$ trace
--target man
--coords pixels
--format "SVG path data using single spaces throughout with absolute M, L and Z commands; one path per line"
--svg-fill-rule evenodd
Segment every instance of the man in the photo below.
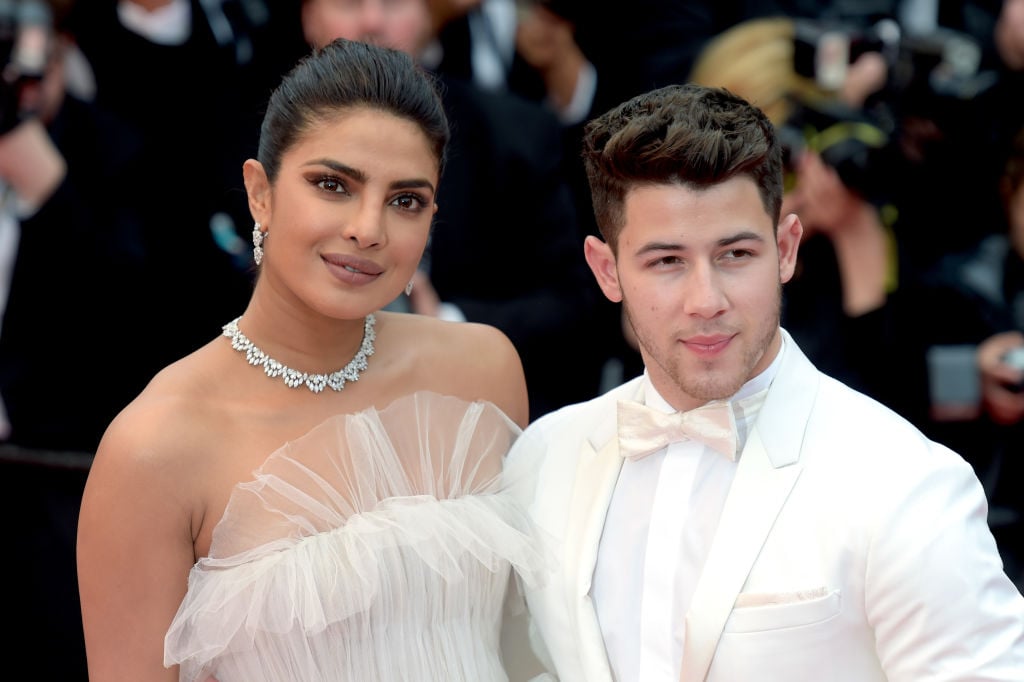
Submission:
M 1020 680 L 1024 665 L 1024 600 L 1004 573 L 986 518 L 986 500 L 970 466 L 953 451 L 928 439 L 891 410 L 816 370 L 780 324 L 781 286 L 792 277 L 802 230 L 797 215 L 780 216 L 783 189 L 781 147 L 763 112 L 725 90 L 689 85 L 666 87 L 634 98 L 587 124 L 583 151 L 601 235 L 585 240 L 586 259 L 606 297 L 622 302 L 646 367 L 643 375 L 588 402 L 565 407 L 531 424 L 509 457 L 543 456 L 530 513 L 560 554 L 561 567 L 545 586 L 527 593 L 536 647 L 563 682 L 714 680 L 869 682 L 875 680 Z

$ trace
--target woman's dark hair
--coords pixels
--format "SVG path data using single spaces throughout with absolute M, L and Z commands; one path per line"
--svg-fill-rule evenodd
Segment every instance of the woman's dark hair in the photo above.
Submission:
M 337 39 L 305 56 L 283 79 L 270 98 L 261 128 L 258 157 L 271 183 L 277 178 L 282 156 L 313 122 L 333 117 L 341 110 L 362 107 L 381 110 L 416 123 L 430 142 L 440 167 L 443 169 L 446 147 L 449 137 L 449 127 L 435 79 L 405 53 L 359 42 Z

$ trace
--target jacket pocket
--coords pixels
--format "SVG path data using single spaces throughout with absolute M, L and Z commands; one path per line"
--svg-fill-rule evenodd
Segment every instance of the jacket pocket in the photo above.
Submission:
M 754 632 L 799 627 L 823 622 L 839 614 L 841 607 L 840 591 L 836 590 L 812 598 L 802 598 L 806 595 L 820 595 L 821 590 L 811 590 L 798 593 L 789 593 L 785 595 L 771 595 L 771 599 L 763 599 L 754 594 L 743 594 L 737 600 L 740 604 L 770 601 L 761 605 L 739 606 L 734 608 L 724 628 L 725 632 Z

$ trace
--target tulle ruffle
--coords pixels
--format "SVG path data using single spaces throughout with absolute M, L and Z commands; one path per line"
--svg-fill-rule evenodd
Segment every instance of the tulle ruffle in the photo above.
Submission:
M 516 485 L 529 485 L 533 466 L 517 461 L 515 470 L 504 467 L 504 456 L 520 429 L 493 405 L 422 392 L 399 399 L 388 408 L 335 417 L 272 454 L 249 482 L 238 484 L 215 531 L 210 556 L 199 561 L 190 573 L 188 592 L 165 638 L 165 665 L 180 663 L 183 681 L 215 675 L 220 682 L 272 680 L 504 680 L 497 644 L 510 569 L 528 585 L 542 581 L 551 561 L 512 492 Z

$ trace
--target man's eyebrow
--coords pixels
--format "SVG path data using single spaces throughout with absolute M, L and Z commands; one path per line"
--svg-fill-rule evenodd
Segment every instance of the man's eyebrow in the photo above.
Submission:
M 750 240 L 759 241 L 764 241 L 764 237 L 760 233 L 752 231 L 747 231 L 745 230 L 731 236 L 723 238 L 718 241 L 718 246 L 727 246 L 737 242 Z
M 680 242 L 654 241 L 645 244 L 636 251 L 636 255 L 641 255 L 653 252 L 686 250 L 687 246 Z M 743 241 L 751 240 L 760 241 L 765 241 L 762 235 L 753 231 L 745 230 L 738 233 L 719 239 L 716 243 L 717 246 L 728 246 Z
M 645 244 L 636 251 L 636 255 L 642 255 L 648 253 L 660 251 L 672 251 L 685 250 L 685 245 L 677 242 L 669 242 L 653 241 Z

